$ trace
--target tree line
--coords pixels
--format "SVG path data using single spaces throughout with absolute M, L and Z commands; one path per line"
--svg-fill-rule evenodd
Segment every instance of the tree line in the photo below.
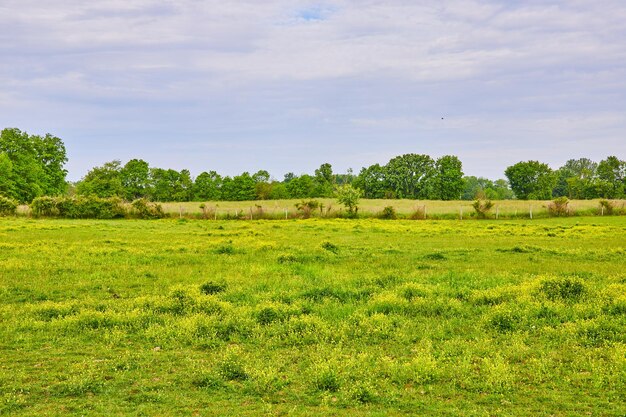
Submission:
M 25 203 L 38 196 L 73 195 L 93 196 L 102 198 L 119 197 L 129 201 L 143 198 L 154 201 L 234 201 L 321 198 L 333 197 L 338 186 L 349 185 L 360 190 L 363 197 L 372 199 L 393 198 L 444 200 L 503 199 L 547 199 L 563 196 L 573 199 L 624 198 L 626 191 L 626 162 L 612 155 L 597 163 L 586 158 L 572 159 L 555 171 L 546 164 L 536 161 L 519 162 L 507 168 L 504 177 L 496 180 L 464 175 L 461 161 L 456 156 L 448 155 L 435 159 L 423 154 L 407 154 L 394 157 L 384 165 L 376 164 L 362 168 L 357 175 L 351 170 L 345 173 L 334 173 L 331 164 L 323 163 L 311 174 L 287 173 L 282 180 L 273 179 L 266 170 L 232 176 L 223 176 L 215 171 L 204 171 L 194 178 L 188 169 L 178 170 L 152 167 L 143 159 L 133 159 L 123 164 L 118 159 L 91 169 L 78 183 L 71 184 L 66 181 L 67 172 L 64 167 L 67 160 L 65 147 L 60 139 L 49 134 L 43 136 L 31 135 L 11 127 L 0 132 L 0 195 Z

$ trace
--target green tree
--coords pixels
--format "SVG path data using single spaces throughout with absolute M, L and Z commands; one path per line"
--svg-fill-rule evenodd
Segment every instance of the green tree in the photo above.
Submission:
M 68 171 L 63 168 L 65 164 L 68 160 L 66 154 L 66 149 L 60 138 L 47 134 L 43 137 L 37 136 L 30 136 L 36 156 L 37 161 L 41 164 L 43 171 L 43 176 L 41 179 L 41 186 L 43 194 L 52 196 L 63 194 L 67 188 L 66 176 Z
M 126 163 L 120 172 L 122 185 L 124 189 L 124 197 L 129 201 L 146 197 L 151 194 L 150 185 L 151 181 L 149 164 L 145 161 L 140 159 L 132 159 Z
M 355 217 L 358 212 L 358 206 L 360 198 L 362 194 L 361 189 L 355 188 L 349 184 L 346 184 L 336 187 L 336 194 L 338 202 L 346 207 L 349 217 Z
M 11 169 L 9 172 L 10 178 L 4 182 L 12 184 L 13 196 L 22 203 L 32 201 L 32 199 L 43 194 L 46 187 L 45 182 L 46 174 L 43 167 L 43 163 L 38 159 L 33 140 L 27 133 L 15 128 L 5 129 L 0 132 L 0 152 L 8 157 L 11 162 Z
M 493 194 L 486 196 L 492 200 L 506 200 L 514 198 L 514 194 L 509 185 L 508 181 L 504 179 L 498 179 L 493 182 Z
M 517 198 L 522 200 L 533 199 L 546 200 L 552 198 L 552 190 L 556 183 L 556 177 L 548 165 L 537 161 L 528 161 L 526 162 L 520 162 L 511 166 L 506 169 L 505 174 L 509 181 L 511 187 Z
M 459 199 L 464 187 L 462 165 L 461 161 L 455 156 L 447 155 L 438 159 L 435 163 L 435 171 L 433 180 L 432 195 L 431 195 L 434 199 L 445 200 L 450 200 Z
M 598 179 L 604 186 L 604 191 L 602 196 L 606 198 L 620 198 L 624 197 L 626 189 L 626 162 L 618 159 L 616 156 L 610 156 L 598 163 L 597 172 Z
M 291 198 L 309 198 L 313 196 L 314 192 L 315 183 L 313 177 L 307 174 L 300 175 L 302 176 L 292 178 L 286 185 L 288 191 Z
M 431 195 L 432 183 L 435 171 L 433 159 L 429 155 L 406 154 L 394 158 L 389 161 L 385 168 L 387 181 L 390 186 L 395 192 L 399 198 L 412 198 L 414 199 L 427 198 Z
M 386 193 L 386 183 L 385 168 L 378 164 L 374 164 L 366 168 L 362 168 L 354 182 L 354 186 L 362 190 L 364 197 L 371 199 L 381 199 L 385 197 Z
M 189 170 L 183 168 L 178 174 L 175 180 L 173 185 L 174 189 L 172 195 L 173 201 L 191 201 L 193 197 L 193 181 Z
M 193 190 L 194 198 L 198 201 L 217 201 L 221 199 L 221 194 L 222 178 L 216 171 L 210 171 L 208 172 L 202 172 L 195 180 Z
M 275 200 L 282 199 L 289 199 L 289 192 L 287 188 L 286 184 L 278 181 L 272 181 L 269 199 Z
M 8 156 L 4 153 L 0 153 L 0 196 L 15 198 L 16 194 L 15 186 L 13 180 L 13 166 L 12 162 Z
M 563 167 L 559 168 L 555 173 L 556 179 L 556 184 L 553 190 L 553 196 L 557 197 L 566 196 L 572 199 L 584 199 L 597 197 L 596 178 L 597 163 L 594 162 L 587 158 L 581 158 L 579 159 L 571 159 L 566 162 Z
M 333 174 L 332 167 L 330 163 L 323 163 L 319 168 L 315 170 L 315 174 L 314 178 L 315 184 L 314 186 L 313 197 L 330 197 L 333 195 L 335 178 Z
M 120 197 L 124 197 L 124 188 L 122 184 L 121 171 L 121 162 L 117 159 L 104 164 L 100 167 L 96 167 L 89 171 L 81 181 L 76 185 L 76 191 L 77 195 L 96 196 L 102 198 L 112 197 L 116 196 Z
M 227 201 L 248 201 L 255 200 L 256 194 L 256 184 L 253 177 L 247 172 L 245 172 L 240 175 L 232 177 L 234 178 L 226 177 L 224 178 L 222 188 L 222 198 Z
M 268 200 L 270 197 L 272 188 L 272 184 L 270 182 L 270 175 L 268 171 L 264 170 L 261 170 L 252 175 L 252 177 L 255 183 L 255 199 L 260 200 Z

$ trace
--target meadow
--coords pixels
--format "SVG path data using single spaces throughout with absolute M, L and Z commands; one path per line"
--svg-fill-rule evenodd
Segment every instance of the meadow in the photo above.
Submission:
M 135 220 L 83 220 L 0 218 L 0 414 L 15 416 L 70 415 L 109 416 L 288 416 L 395 416 L 408 415 L 473 416 L 626 416 L 626 216 L 597 216 L 526 220 L 440 221 L 315 219 L 275 221 Z
M 256 200 L 258 201 L 210 202 L 169 202 L 161 203 L 165 212 L 180 217 L 199 215 L 203 213 L 202 204 L 209 218 L 217 214 L 218 218 L 226 216 L 234 216 L 238 213 L 245 216 L 257 218 L 260 209 L 266 216 L 274 218 L 295 217 L 300 214 L 295 206 L 301 200 Z M 359 203 L 359 215 L 366 217 L 372 217 L 382 212 L 385 207 L 393 207 L 400 217 L 408 217 L 416 212 L 420 212 L 420 218 L 425 214 L 427 218 L 443 219 L 468 218 L 474 215 L 473 201 L 461 200 L 451 201 L 401 199 L 361 199 Z M 553 201 L 537 200 L 500 200 L 493 201 L 494 205 L 490 213 L 491 218 L 499 217 L 510 218 L 530 218 L 531 211 L 535 218 L 548 216 L 548 207 Z M 586 215 L 603 215 L 598 199 L 594 200 L 570 200 L 569 209 L 573 214 Z M 316 198 L 322 205 L 322 216 L 332 217 L 336 216 L 343 211 L 343 207 L 335 199 L 325 198 Z M 626 204 L 626 200 L 612 200 L 612 204 L 616 209 L 624 211 Z

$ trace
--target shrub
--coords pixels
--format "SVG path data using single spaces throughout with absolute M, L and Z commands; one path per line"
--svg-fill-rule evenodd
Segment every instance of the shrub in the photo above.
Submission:
M 132 213 L 135 217 L 143 219 L 157 219 L 166 217 L 161 205 L 157 203 L 152 203 L 142 197 L 141 199 L 134 200 L 131 204 L 132 209 Z
M 358 214 L 358 208 L 359 200 L 362 194 L 361 190 L 353 187 L 349 184 L 344 184 L 336 188 L 336 193 L 338 202 L 346 207 L 348 217 L 352 218 L 356 218 Z
M 564 196 L 555 199 L 547 206 L 550 216 L 554 216 L 559 217 L 567 216 L 571 213 L 568 206 L 569 204 L 569 199 Z
M 58 216 L 66 218 L 77 218 L 108 219 L 124 217 L 126 213 L 122 200 L 116 197 L 104 199 L 92 196 L 81 196 L 79 197 L 65 197 L 56 199 L 56 207 L 58 211 Z
M 30 207 L 33 214 L 38 217 L 42 216 L 49 217 L 77 218 L 108 219 L 124 217 L 126 214 L 126 210 L 121 199 L 116 197 L 110 198 L 101 198 L 93 196 L 65 197 L 52 197 L 44 196 L 35 198 L 31 203 Z
M 395 208 L 392 206 L 386 206 L 379 215 L 378 217 L 381 219 L 395 219 L 397 218 L 397 214 Z
M 13 199 L 8 197 L 0 196 L 0 216 L 2 216 L 15 215 L 17 211 L 18 203 L 17 201 Z
M 54 197 L 43 196 L 41 197 L 37 197 L 31 202 L 30 207 L 33 214 L 38 217 L 41 216 L 57 216 L 59 213 L 57 206 L 57 201 Z
M 422 220 L 426 219 L 426 215 L 425 206 L 423 207 L 416 207 L 409 217 L 410 220 Z
M 472 205 L 478 218 L 484 219 L 488 216 L 490 211 L 493 207 L 494 205 L 492 201 L 488 200 L 476 199 Z
M 295 206 L 300 213 L 301 213 L 302 217 L 306 219 L 310 218 L 312 214 L 315 210 L 323 208 L 320 202 L 316 200 L 312 200 L 304 201 L 304 200 L 299 203 L 296 203 Z
M 599 202 L 600 208 L 599 210 L 601 214 L 612 215 L 615 207 L 613 202 L 608 200 L 600 200 Z

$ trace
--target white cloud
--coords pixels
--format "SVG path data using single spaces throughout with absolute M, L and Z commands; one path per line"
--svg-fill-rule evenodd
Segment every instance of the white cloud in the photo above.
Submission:
M 503 152 L 513 149 L 516 155 L 542 154 L 546 141 L 529 141 L 526 153 L 519 151 L 517 140 L 493 140 L 535 133 L 574 150 L 571 137 L 586 147 L 590 136 L 614 153 L 626 153 L 626 145 L 615 139 L 626 130 L 626 121 L 620 116 L 626 99 L 626 27 L 626 3 L 620 0 L 589 1 L 493 1 L 465 0 L 427 1 L 392 0 L 286 1 L 108 0 L 89 2 L 74 0 L 4 0 L 0 5 L 0 125 L 26 124 L 25 128 L 65 131 L 83 158 L 81 170 L 93 163 L 88 146 L 76 138 L 92 129 L 93 136 L 133 134 L 133 139 L 143 144 L 142 131 L 154 142 L 176 136 L 192 145 L 216 134 L 227 135 L 230 141 L 250 142 L 255 135 L 267 142 L 292 140 L 301 142 L 320 137 L 307 157 L 323 159 L 328 146 L 346 142 L 346 149 L 370 145 L 359 154 L 377 154 L 373 143 L 388 143 L 394 153 L 413 146 L 416 131 L 436 137 L 423 150 L 462 149 L 468 137 L 480 145 L 483 137 Z M 224 166 L 232 159 L 224 150 Z M 446 115 L 445 127 L 438 121 Z M 502 168 L 494 161 L 494 171 Z

